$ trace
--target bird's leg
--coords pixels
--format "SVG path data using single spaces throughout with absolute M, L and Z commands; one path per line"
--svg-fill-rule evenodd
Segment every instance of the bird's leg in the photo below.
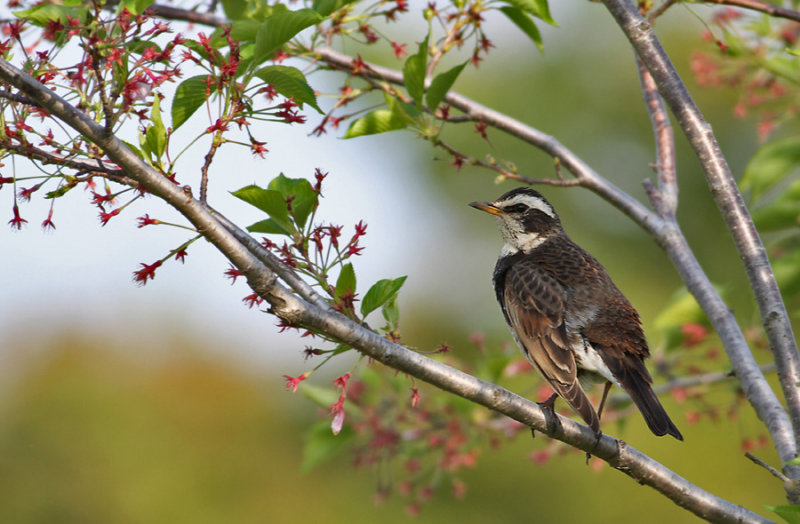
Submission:
M 601 420 L 602 414 L 603 409 L 612 383 L 608 380 L 605 384 L 603 394 L 600 403 L 598 407 L 598 419 Z M 586 461 L 587 465 L 592 453 L 598 446 L 602 436 L 602 432 L 598 432 L 596 436 L 596 441 L 594 446 L 591 452 L 586 452 Z
M 603 394 L 598 409 L 598 419 L 601 419 L 604 406 L 607 399 L 608 394 L 612 385 L 612 382 L 608 381 L 605 384 Z

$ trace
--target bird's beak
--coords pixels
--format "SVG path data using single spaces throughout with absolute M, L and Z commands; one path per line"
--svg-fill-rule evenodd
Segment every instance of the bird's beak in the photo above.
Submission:
M 480 210 L 484 211 L 493 215 L 499 216 L 503 214 L 503 211 L 497 207 L 491 202 L 483 202 L 477 201 L 469 203 L 470 206 Z

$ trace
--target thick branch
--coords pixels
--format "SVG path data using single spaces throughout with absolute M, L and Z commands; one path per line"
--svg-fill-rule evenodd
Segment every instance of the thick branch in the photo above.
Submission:
M 7 62 L 0 59 L 0 78 L 18 88 L 55 116 L 97 145 L 132 178 L 179 211 L 247 277 L 249 285 L 272 305 L 275 313 L 289 322 L 303 325 L 323 332 L 348 344 L 378 361 L 474 402 L 495 410 L 580 449 L 591 452 L 643 484 L 654 487 L 680 505 L 707 520 L 734 522 L 769 522 L 758 515 L 714 496 L 693 485 L 670 470 L 622 442 L 605 435 L 597 443 L 590 428 L 559 416 L 556 426 L 548 431 L 548 417 L 538 405 L 495 385 L 483 381 L 405 348 L 384 338 L 334 311 L 322 309 L 303 300 L 278 283 L 274 272 L 267 267 L 227 229 L 192 195 L 189 187 L 180 188 L 147 165 L 118 139 L 105 133 L 104 129 L 50 90 Z
M 636 52 L 653 77 L 659 89 L 700 160 L 713 196 L 731 232 L 742 259 L 759 307 L 778 370 L 778 374 L 791 418 L 792 428 L 777 427 L 782 416 L 771 401 L 770 406 L 753 404 L 773 435 L 782 461 L 793 459 L 797 451 L 797 440 L 800 435 L 800 389 L 796 388 L 800 380 L 800 358 L 791 325 L 764 248 L 730 170 L 709 125 L 703 117 L 648 23 L 629 0 L 602 0 L 632 44 Z M 743 387 L 751 400 L 752 389 L 761 385 L 749 382 L 749 378 L 764 377 L 751 365 L 752 356 L 729 352 L 732 363 L 743 382 Z M 793 446 L 785 441 L 790 435 L 793 440 Z M 755 401 L 767 400 L 761 394 Z

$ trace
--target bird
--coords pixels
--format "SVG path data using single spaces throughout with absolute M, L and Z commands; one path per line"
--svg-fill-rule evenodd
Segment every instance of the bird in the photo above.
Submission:
M 507 192 L 494 201 L 470 202 L 470 206 L 495 216 L 505 242 L 498 259 L 492 277 L 495 293 L 504 317 L 515 340 L 527 359 L 556 392 L 543 404 L 552 411 L 557 396 L 563 398 L 594 432 L 599 442 L 601 436 L 600 417 L 611 383 L 625 391 L 637 407 L 651 431 L 657 436 L 670 435 L 682 441 L 683 437 L 662 406 L 652 388 L 653 380 L 645 365 L 649 350 L 638 313 L 611 279 L 603 266 L 590 254 L 570 239 L 552 205 L 537 191 L 527 187 L 520 187 Z M 605 390 L 596 412 L 584 388 L 605 381 Z

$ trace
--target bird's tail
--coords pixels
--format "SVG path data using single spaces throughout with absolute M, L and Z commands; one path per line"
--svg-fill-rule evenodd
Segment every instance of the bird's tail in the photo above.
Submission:
M 642 361 L 634 359 L 625 359 L 605 358 L 607 353 L 601 352 L 605 363 L 631 398 L 643 416 L 649 428 L 655 435 L 660 436 L 668 434 L 682 441 L 683 437 L 664 409 L 651 387 L 652 380 Z

